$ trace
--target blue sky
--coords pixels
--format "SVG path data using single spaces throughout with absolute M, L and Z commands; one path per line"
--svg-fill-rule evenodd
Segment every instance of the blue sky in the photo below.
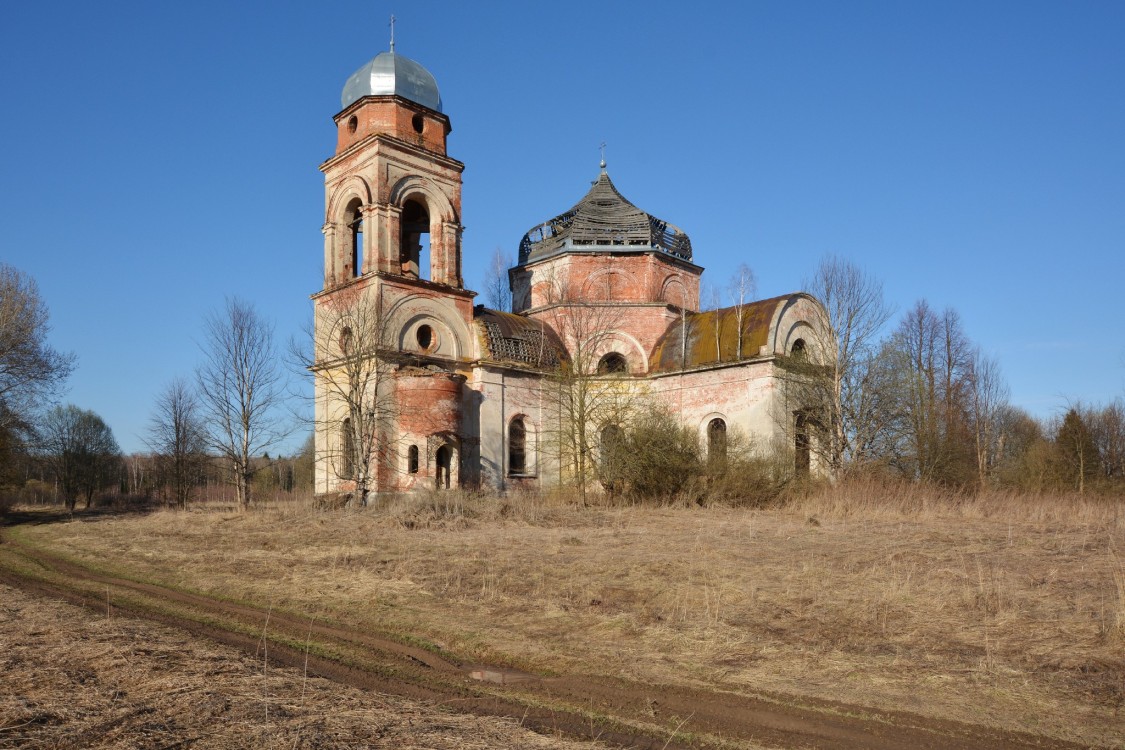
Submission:
M 1015 404 L 1046 417 L 1076 398 L 1100 403 L 1125 393 L 1125 297 L 1119 292 L 1125 273 L 1125 3 L 857 2 L 636 3 L 72 2 L 0 5 L 0 145 L 0 259 L 35 276 L 52 314 L 52 344 L 79 356 L 66 399 L 103 415 L 126 451 L 140 450 L 155 396 L 173 377 L 193 372 L 203 316 L 232 294 L 248 299 L 275 322 L 280 341 L 300 331 L 322 279 L 323 180 L 316 167 L 332 154 L 340 92 L 347 76 L 388 45 L 387 17 L 395 13 L 397 51 L 422 63 L 436 76 L 452 126 L 449 153 L 465 163 L 463 211 L 466 284 L 478 287 L 488 257 L 497 246 L 514 253 L 526 229 L 572 206 L 597 175 L 598 144 L 605 140 L 610 174 L 626 198 L 687 231 L 708 280 L 721 286 L 739 262 L 755 269 L 761 297 L 797 290 L 826 252 L 848 257 L 879 278 L 900 314 L 920 298 L 958 310 L 969 336 L 1002 363 Z

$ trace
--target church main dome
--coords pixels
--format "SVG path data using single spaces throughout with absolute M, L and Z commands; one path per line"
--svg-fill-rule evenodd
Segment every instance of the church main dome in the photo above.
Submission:
M 419 63 L 389 50 L 379 54 L 349 77 L 342 91 L 342 110 L 365 96 L 396 95 L 438 112 L 442 111 L 441 97 L 434 76 Z
M 613 251 L 660 252 L 691 262 L 692 248 L 688 235 L 674 225 L 648 214 L 631 203 L 619 193 L 605 171 L 603 162 L 603 170 L 586 196 L 568 211 L 531 229 L 522 239 L 519 250 L 519 263 L 537 260 L 563 252 L 603 251 L 608 247 Z

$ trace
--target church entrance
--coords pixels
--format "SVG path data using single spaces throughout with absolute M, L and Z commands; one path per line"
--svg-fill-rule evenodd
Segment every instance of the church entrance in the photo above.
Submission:
M 437 449 L 435 456 L 436 469 L 435 480 L 435 488 L 440 490 L 443 489 L 449 489 L 451 485 L 451 478 L 452 450 L 449 445 L 443 445 Z

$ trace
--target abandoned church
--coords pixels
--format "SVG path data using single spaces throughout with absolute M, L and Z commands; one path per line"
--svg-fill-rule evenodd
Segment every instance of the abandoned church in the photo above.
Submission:
M 817 471 L 816 438 L 801 407 L 784 395 L 785 362 L 823 360 L 823 307 L 808 294 L 796 293 L 700 312 L 700 267 L 687 233 L 631 204 L 616 188 L 603 164 L 592 186 L 574 206 L 532 227 L 518 244 L 518 264 L 508 272 L 513 311 L 492 310 L 476 303 L 462 276 L 461 164 L 446 153 L 450 127 L 434 77 L 418 63 L 395 53 L 392 46 L 355 72 L 344 85 L 335 154 L 322 164 L 326 190 L 324 288 L 313 295 L 317 476 L 318 494 L 382 493 L 453 487 L 524 488 L 557 484 L 588 476 L 596 482 L 606 449 L 638 401 L 659 404 L 698 435 L 701 449 L 711 455 L 726 450 L 728 434 L 740 434 L 760 449 L 789 450 L 798 472 Z

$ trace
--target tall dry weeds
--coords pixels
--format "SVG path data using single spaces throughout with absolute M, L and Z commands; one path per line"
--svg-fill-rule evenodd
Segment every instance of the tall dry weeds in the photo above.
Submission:
M 1103 499 L 989 494 L 975 497 L 925 487 L 856 481 L 792 494 L 783 506 L 763 510 L 720 506 L 647 507 L 604 504 L 583 509 L 567 494 L 488 495 L 467 493 L 384 498 L 366 510 L 321 511 L 309 501 L 266 503 L 248 513 L 202 507 L 93 524 L 60 524 L 20 528 L 21 537 L 136 576 L 371 630 L 398 632 L 437 644 L 467 660 L 551 671 L 581 670 L 626 676 L 651 683 L 690 681 L 732 690 L 771 690 L 925 713 L 1112 745 L 1125 692 L 1122 624 L 1125 620 L 1125 575 L 1117 552 L 1125 541 L 1117 507 Z

